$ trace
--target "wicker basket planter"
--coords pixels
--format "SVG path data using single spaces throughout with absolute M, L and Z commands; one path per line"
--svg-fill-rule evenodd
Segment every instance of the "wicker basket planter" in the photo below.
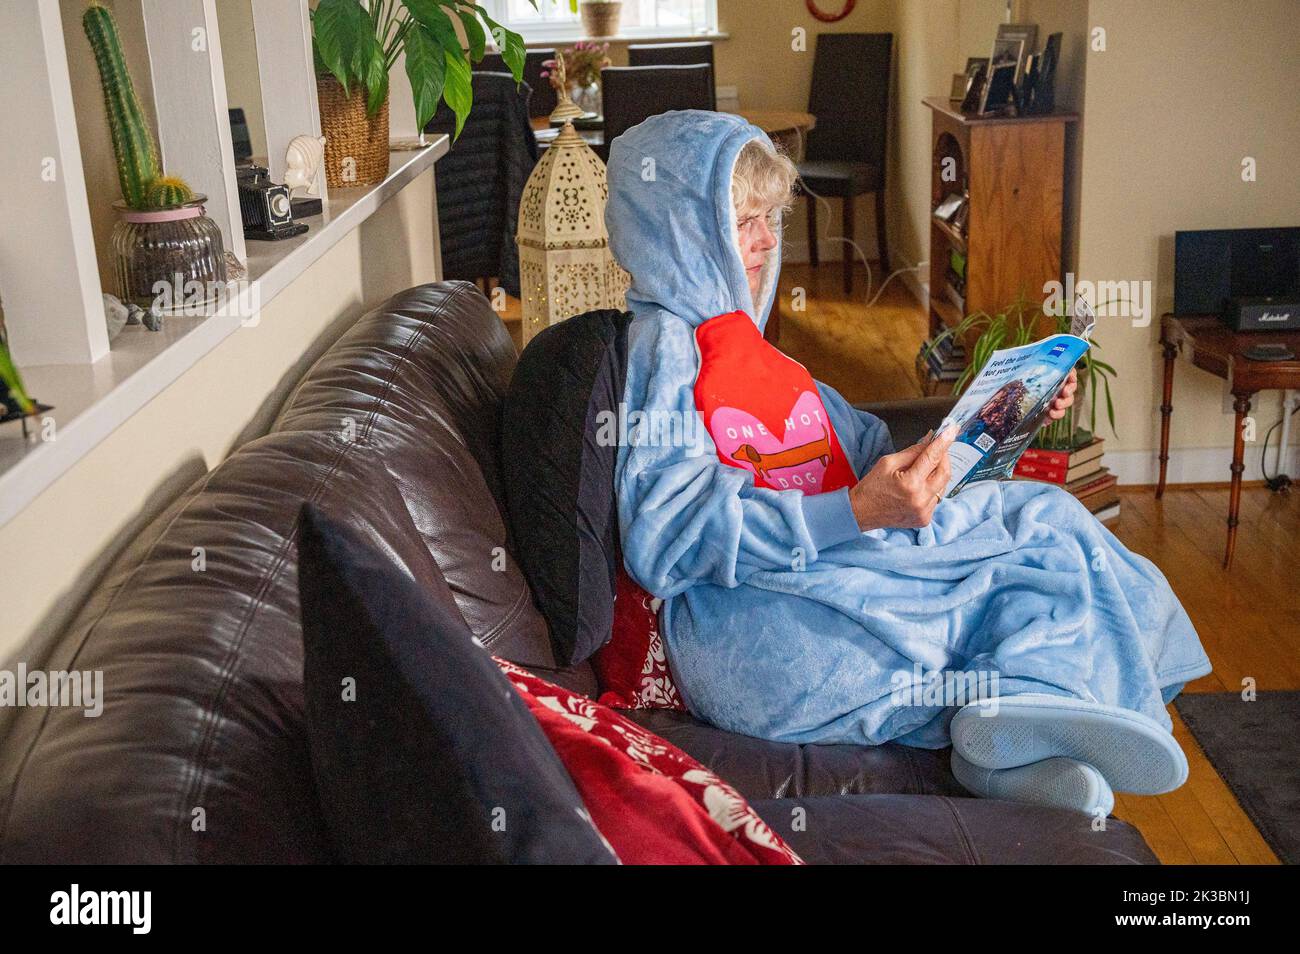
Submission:
M 588 37 L 596 38 L 617 35 L 622 4 L 617 0 L 610 2 L 581 2 L 580 7 L 581 21 Z
M 342 85 L 331 76 L 317 76 L 317 86 L 322 132 L 326 138 L 325 153 L 326 178 L 330 188 L 348 188 L 374 184 L 383 180 L 387 176 L 389 168 L 389 104 L 387 98 L 373 118 L 366 116 L 366 92 L 363 86 L 354 88 L 351 96 L 345 95 Z

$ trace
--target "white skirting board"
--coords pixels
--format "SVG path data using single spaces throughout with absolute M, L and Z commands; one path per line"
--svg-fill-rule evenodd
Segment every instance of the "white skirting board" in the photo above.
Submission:
M 919 304 L 923 311 L 928 313 L 929 305 L 929 282 L 922 278 L 922 272 L 915 270 L 915 265 L 907 271 L 900 275 L 897 280 L 902 281 Z
M 1167 485 L 1192 483 L 1226 482 L 1231 479 L 1230 467 L 1232 458 L 1232 448 L 1194 448 L 1182 449 L 1171 447 L 1167 471 Z M 1158 449 L 1131 451 L 1105 451 L 1102 461 L 1117 476 L 1119 485 L 1155 485 L 1159 475 Z M 1260 464 L 1260 443 L 1246 444 L 1243 480 L 1256 481 L 1264 479 Z M 1293 479 L 1300 479 L 1300 449 L 1293 446 L 1288 453 L 1286 465 L 1281 469 Z M 1266 459 L 1270 473 L 1276 471 L 1276 438 L 1269 448 Z

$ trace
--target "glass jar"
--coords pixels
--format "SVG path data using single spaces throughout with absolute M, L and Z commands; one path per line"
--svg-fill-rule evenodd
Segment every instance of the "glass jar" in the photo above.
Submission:
M 573 102 L 586 113 L 598 116 L 602 114 L 602 98 L 600 85 L 596 81 L 585 86 L 574 84 L 571 88 L 570 97 Z
M 121 217 L 114 229 L 111 242 L 115 260 L 117 295 L 123 301 L 148 309 L 156 302 L 164 312 L 186 306 L 211 304 L 222 295 L 227 276 L 222 237 L 218 225 L 205 214 L 206 195 L 195 195 L 192 201 L 176 208 L 146 211 L 130 209 L 120 200 L 113 205 Z

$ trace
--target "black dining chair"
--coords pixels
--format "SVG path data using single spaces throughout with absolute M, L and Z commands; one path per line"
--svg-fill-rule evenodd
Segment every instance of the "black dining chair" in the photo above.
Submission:
M 620 134 L 653 115 L 680 109 L 712 109 L 713 93 L 712 68 L 706 64 L 691 65 L 608 67 L 602 70 L 602 105 L 604 117 L 604 145 L 596 150 L 603 160 L 607 160 L 609 144 Z
M 819 266 L 816 217 L 816 196 L 837 197 L 843 199 L 842 226 L 845 238 L 843 276 L 845 294 L 851 294 L 855 253 L 853 245 L 854 197 L 874 192 L 877 239 L 880 265 L 886 276 L 889 272 L 885 217 L 885 172 L 892 34 L 834 33 L 817 35 L 808 111 L 816 118 L 815 126 L 807 135 L 804 160 L 797 165 L 806 196 L 811 266 Z
M 698 42 L 647 44 L 631 44 L 627 48 L 629 66 L 697 65 L 706 63 L 713 73 L 712 84 L 714 91 L 713 101 L 708 108 L 716 110 L 716 70 L 714 62 L 714 47 L 712 42 Z
M 438 190 L 437 213 L 443 278 L 481 281 L 485 295 L 490 291 L 489 280 L 494 278 L 509 295 L 520 297 L 519 259 L 515 235 L 523 188 L 538 159 L 538 145 L 528 116 L 529 85 L 517 87 L 511 73 L 475 71 L 471 73 L 473 106 L 460 135 L 438 163 Z M 452 135 L 455 127 L 454 113 L 442 101 L 424 131 Z
M 522 80 L 532 88 L 532 97 L 529 108 L 531 117 L 548 116 L 557 106 L 557 95 L 549 80 L 540 75 L 544 67 L 543 62 L 556 56 L 556 49 L 531 49 L 526 51 Z M 473 70 L 487 72 L 510 72 L 500 53 L 487 53 L 479 63 L 474 65 Z

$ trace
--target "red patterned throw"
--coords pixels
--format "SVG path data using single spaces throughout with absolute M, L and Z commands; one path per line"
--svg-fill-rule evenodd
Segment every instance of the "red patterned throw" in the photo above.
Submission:
M 603 705 L 542 680 L 518 666 L 494 657 L 532 712 L 569 773 L 595 825 L 624 864 L 803 864 L 789 846 L 758 816 L 743 797 L 704 766 L 674 746 Z
M 620 565 L 617 571 L 612 638 L 591 659 L 601 689 L 600 702 L 613 708 L 686 710 L 671 677 L 659 628 L 657 610 L 660 603 L 634 582 Z

